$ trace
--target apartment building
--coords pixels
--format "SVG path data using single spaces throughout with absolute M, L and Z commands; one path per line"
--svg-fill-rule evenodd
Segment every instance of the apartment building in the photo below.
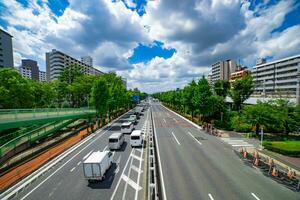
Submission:
M 235 72 L 237 70 L 237 66 L 236 61 L 228 59 L 230 60 L 219 61 L 213 64 L 212 67 L 211 78 L 211 82 L 213 85 L 216 81 L 221 80 L 229 80 L 230 78 L 231 73 Z
M 295 99 L 295 102 L 300 103 L 300 99 L 299 95 L 300 85 L 299 86 L 300 78 L 300 55 L 296 55 L 294 56 L 285 58 L 277 60 L 271 62 L 267 62 L 264 60 L 259 60 L 252 70 L 253 81 L 255 86 L 253 96 L 264 97 L 284 97 L 291 98 Z
M 85 57 L 81 57 L 81 62 L 82 62 L 90 66 L 93 66 L 93 61 L 92 57 L 88 56 L 83 56 Z
M 14 67 L 13 54 L 12 40 L 12 36 L 4 30 L 0 29 L 0 68 L 7 67 Z
M 46 76 L 46 72 L 42 71 L 39 71 L 39 81 L 43 82 L 47 81 Z
M 233 82 L 237 79 L 239 79 L 251 73 L 252 72 L 247 69 L 241 69 L 243 70 L 238 70 L 238 71 L 231 73 L 230 78 L 230 80 L 228 81 Z
M 52 49 L 52 51 L 46 53 L 46 77 L 48 81 L 57 80 L 60 75 L 66 66 L 75 65 L 81 67 L 82 73 L 85 74 L 95 75 L 100 74 L 104 74 L 101 71 L 87 64 L 72 57 L 71 56 L 64 53 L 55 49 Z
M 27 78 L 35 80 L 39 80 L 39 68 L 37 64 L 37 61 L 29 59 L 22 59 L 21 64 L 20 68 L 19 66 L 19 71 L 22 76 Z

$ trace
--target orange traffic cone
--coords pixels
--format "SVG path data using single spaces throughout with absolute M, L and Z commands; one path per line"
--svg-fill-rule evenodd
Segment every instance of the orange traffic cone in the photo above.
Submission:
M 246 160 L 247 156 L 247 151 L 244 151 L 243 154 L 243 156 Z
M 278 170 L 274 167 L 272 171 L 272 176 L 277 177 L 278 175 Z
M 270 167 L 273 166 L 273 159 L 269 158 L 268 163 L 268 164 Z

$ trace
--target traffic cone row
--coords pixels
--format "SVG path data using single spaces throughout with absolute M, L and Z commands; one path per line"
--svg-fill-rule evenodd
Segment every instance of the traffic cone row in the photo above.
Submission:
M 277 169 L 274 167 L 271 174 L 273 175 L 271 176 L 278 177 L 278 169 Z

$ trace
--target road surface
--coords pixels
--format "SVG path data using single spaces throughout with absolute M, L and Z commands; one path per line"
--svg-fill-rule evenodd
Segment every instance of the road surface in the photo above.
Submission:
M 195 200 L 203 199 L 218 200 L 248 200 L 284 200 L 282 199 L 296 200 L 300 200 L 300 194 L 289 189 L 265 176 L 258 170 L 245 165 L 233 151 L 230 145 L 227 145 L 219 138 L 206 134 L 172 112 L 168 110 L 159 104 L 153 102 L 152 110 L 154 121 L 154 130 L 156 134 L 157 144 L 161 164 L 162 180 L 163 178 L 162 188 L 164 188 L 162 195 L 169 200 L 180 200 L 184 199 Z

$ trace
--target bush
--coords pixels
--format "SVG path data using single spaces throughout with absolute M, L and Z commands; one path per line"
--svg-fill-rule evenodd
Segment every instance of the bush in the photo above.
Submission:
M 263 146 L 267 149 L 271 151 L 272 151 L 285 155 L 300 156 L 300 141 L 265 141 L 264 143 L 263 141 Z
M 251 132 L 252 130 L 252 125 L 244 122 L 239 117 L 238 115 L 234 115 L 231 119 L 231 125 L 235 131 L 240 132 L 245 132 L 243 133 Z

